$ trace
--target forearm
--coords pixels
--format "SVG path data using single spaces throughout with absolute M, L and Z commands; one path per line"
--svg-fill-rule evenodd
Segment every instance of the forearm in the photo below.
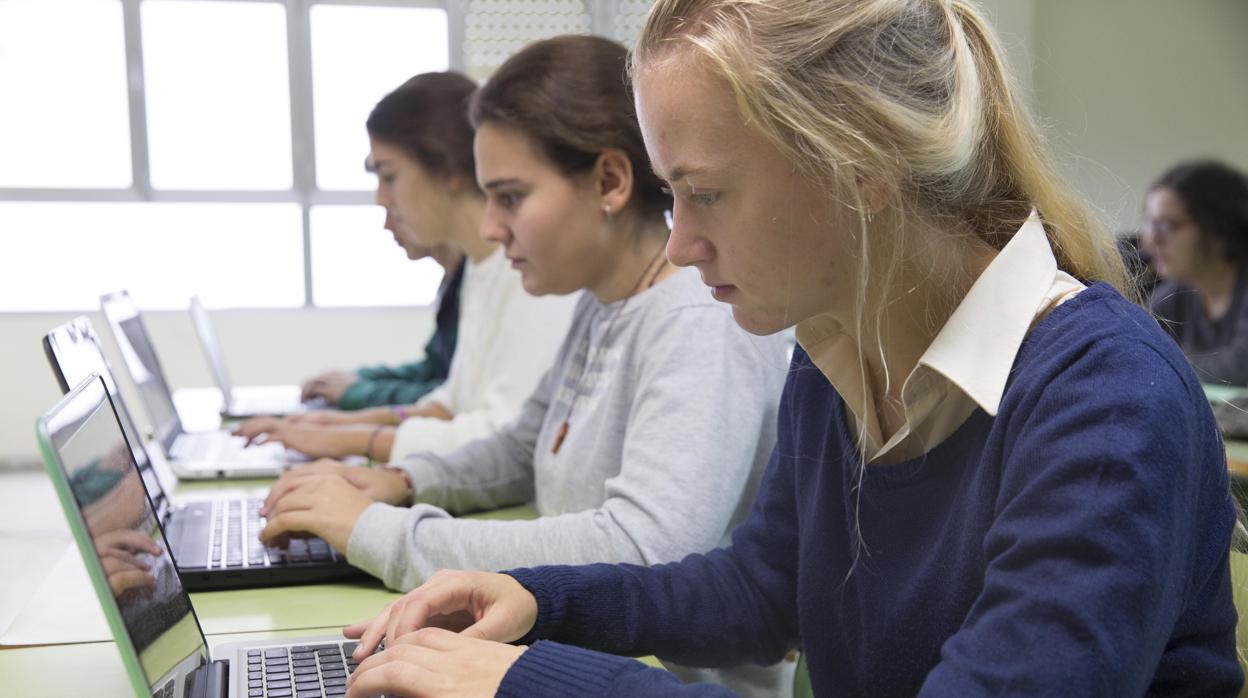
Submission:
M 728 548 L 690 556 L 679 562 L 653 566 L 596 564 L 575 567 L 559 566 L 508 570 L 538 601 L 538 623 L 521 642 L 550 639 L 613 654 L 636 656 L 650 653 L 662 659 L 689 666 L 722 667 L 748 663 L 764 665 L 778 662 L 796 642 L 796 629 L 770 605 Z
M 505 698 L 539 695 L 551 698 L 576 698 L 587 695 L 636 696 L 727 697 L 733 694 L 722 686 L 707 684 L 683 684 L 671 673 L 644 665 L 632 659 L 607 655 L 545 640 L 528 648 L 506 673 L 496 695 Z
M 360 410 L 368 408 L 400 404 L 414 404 L 443 383 L 444 377 L 430 376 L 424 379 L 382 378 L 362 378 L 350 386 L 343 394 L 339 402 L 339 407 L 344 410 Z

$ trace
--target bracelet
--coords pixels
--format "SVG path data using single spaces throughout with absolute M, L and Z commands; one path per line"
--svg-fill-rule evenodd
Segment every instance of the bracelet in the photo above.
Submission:
M 367 457 L 369 465 L 374 464 L 373 449 L 377 437 L 385 425 L 377 425 L 370 434 L 366 446 L 364 455 Z
M 400 424 L 407 419 L 408 415 L 406 408 L 402 405 L 393 405 L 391 408 L 392 412 Z

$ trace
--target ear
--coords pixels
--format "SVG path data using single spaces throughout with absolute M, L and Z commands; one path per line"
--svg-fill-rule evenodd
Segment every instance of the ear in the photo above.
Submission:
M 629 202 L 634 184 L 634 175 L 631 161 L 624 151 L 617 149 L 607 149 L 600 154 L 595 164 L 592 177 L 592 182 L 596 192 L 601 199 L 600 208 L 609 208 L 613 214 L 618 214 Z
M 464 179 L 460 174 L 453 174 L 444 177 L 443 181 L 447 192 L 453 196 L 462 192 L 465 186 Z
M 865 213 L 873 215 L 883 211 L 895 192 L 896 187 L 880 178 L 860 174 L 856 176 L 861 200 L 866 209 Z

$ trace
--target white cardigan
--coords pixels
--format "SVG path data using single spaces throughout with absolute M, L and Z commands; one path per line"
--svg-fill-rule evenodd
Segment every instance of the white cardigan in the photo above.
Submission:
M 567 332 L 577 300 L 577 295 L 532 297 L 523 290 L 520 273 L 512 269 L 501 247 L 479 264 L 467 259 L 460 299 L 460 311 L 456 346 L 445 384 L 423 397 L 419 404 L 435 402 L 447 407 L 455 416 L 451 421 L 421 417 L 406 419 L 397 430 L 390 457 L 394 462 L 414 453 L 447 451 L 492 433 L 517 416 L 523 404 L 553 360 Z

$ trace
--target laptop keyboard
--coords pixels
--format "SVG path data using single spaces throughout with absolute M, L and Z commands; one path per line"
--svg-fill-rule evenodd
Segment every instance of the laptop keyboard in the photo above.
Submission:
M 249 698 L 335 698 L 346 694 L 346 678 L 359 665 L 351 656 L 358 642 L 347 642 L 247 650 L 247 685 Z
M 289 460 L 285 447 L 280 443 L 261 444 L 247 447 L 244 437 L 230 435 L 228 432 L 196 432 L 179 435 L 169 453 L 175 459 L 181 461 L 203 461 L 217 463 L 227 463 L 233 466 L 254 464 L 283 463 Z
M 338 562 L 344 558 L 321 538 L 291 538 L 288 548 L 270 547 L 259 542 L 258 535 L 266 522 L 259 514 L 262 498 L 189 502 L 178 514 L 177 539 L 174 543 L 176 557 L 181 568 L 236 569 L 277 565 Z
M 341 557 L 323 539 L 315 538 L 307 539 L 291 538 L 288 548 L 267 547 L 257 538 L 265 523 L 259 512 L 263 500 L 256 498 L 243 500 L 213 501 L 212 534 L 210 543 L 209 568 L 231 568 L 264 566 L 268 564 L 306 563 L 310 562 L 325 563 L 336 561 Z

